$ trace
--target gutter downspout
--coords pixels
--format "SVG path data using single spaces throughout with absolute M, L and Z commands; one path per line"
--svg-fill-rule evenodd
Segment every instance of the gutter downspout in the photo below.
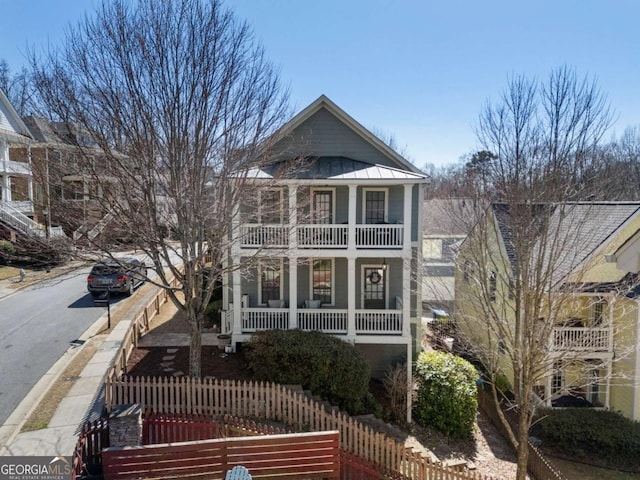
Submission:
M 639 407 L 639 390 L 640 388 L 638 380 L 640 380 L 640 301 L 636 301 L 637 315 L 635 330 L 635 358 L 634 379 L 633 386 L 634 384 L 633 397 L 632 420 L 638 421 Z

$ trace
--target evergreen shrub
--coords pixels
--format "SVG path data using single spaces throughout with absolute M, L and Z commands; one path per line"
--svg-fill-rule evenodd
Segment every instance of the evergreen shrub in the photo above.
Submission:
M 415 419 L 420 425 L 433 427 L 442 432 L 454 438 L 468 438 L 472 434 L 477 412 L 477 382 L 479 375 L 474 366 L 463 358 L 441 351 L 421 352 L 416 363 L 416 381 L 418 385 L 417 396 L 414 406 Z
M 282 384 L 297 384 L 346 411 L 351 414 L 359 414 L 370 411 L 376 404 L 368 390 L 370 375 L 370 368 L 365 358 L 354 346 L 332 336 L 318 331 L 307 332 L 297 329 L 292 330 L 269 330 L 255 333 L 246 346 L 246 357 L 248 366 L 256 380 L 269 381 Z

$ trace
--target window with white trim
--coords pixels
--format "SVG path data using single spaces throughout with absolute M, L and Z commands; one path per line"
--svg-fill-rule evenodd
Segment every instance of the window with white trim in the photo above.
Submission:
M 334 222 L 335 214 L 334 189 L 312 189 L 311 193 L 312 195 L 312 224 L 333 224 Z
M 320 300 L 323 305 L 334 305 L 334 260 L 330 258 L 324 258 L 322 259 L 314 259 L 311 263 L 311 298 L 315 300 Z
M 282 272 L 283 268 L 281 260 L 261 260 L 259 266 L 259 303 L 264 305 L 268 303 L 269 300 L 275 300 L 282 299 Z
M 283 222 L 284 211 L 283 198 L 283 189 L 270 189 L 268 190 L 263 190 L 259 192 L 260 199 L 259 202 L 259 222 L 263 224 L 282 224 Z
M 388 200 L 388 188 L 370 188 L 363 191 L 363 208 L 364 224 L 370 224 L 383 223 L 387 222 Z

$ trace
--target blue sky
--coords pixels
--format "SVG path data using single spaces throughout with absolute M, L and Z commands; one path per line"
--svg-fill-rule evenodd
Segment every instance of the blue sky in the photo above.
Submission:
M 460 156 L 478 148 L 473 129 L 483 103 L 500 95 L 510 75 L 517 74 L 545 78 L 552 69 L 564 64 L 574 68 L 580 76 L 589 75 L 596 78 L 601 89 L 608 97 L 618 119 L 610 133 L 621 134 L 625 127 L 640 124 L 640 38 L 637 33 L 637 21 L 640 16 L 640 2 L 633 0 L 492 0 L 478 1 L 324 0 L 227 0 L 227 5 L 252 25 L 272 61 L 280 67 L 282 78 L 289 87 L 293 106 L 299 110 L 324 93 L 366 127 L 393 136 L 411 161 L 420 167 L 428 162 L 439 166 L 457 162 Z M 0 55 L 14 71 L 22 67 L 27 44 L 37 48 L 59 42 L 67 23 L 77 21 L 96 0 L 0 0 Z

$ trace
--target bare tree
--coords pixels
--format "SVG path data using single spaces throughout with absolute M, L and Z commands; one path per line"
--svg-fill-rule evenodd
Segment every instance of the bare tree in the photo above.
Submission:
M 0 89 L 4 91 L 12 105 L 21 116 L 27 115 L 34 107 L 33 101 L 34 99 L 34 88 L 28 70 L 24 67 L 18 72 L 12 73 L 6 60 L 0 60 Z
M 247 171 L 268 157 L 268 138 L 286 115 L 286 93 L 281 86 L 276 69 L 269 63 L 247 24 L 239 20 L 217 0 L 115 1 L 104 2 L 95 13 L 68 31 L 64 44 L 41 57 L 31 54 L 35 83 L 49 114 L 67 125 L 81 141 L 76 142 L 84 161 L 83 169 L 99 189 L 109 223 L 120 231 L 120 238 L 149 255 L 158 277 L 155 281 L 168 291 L 173 302 L 185 313 L 191 330 L 190 376 L 201 375 L 201 335 L 206 307 L 223 268 L 224 262 L 231 232 L 231 218 L 246 192 Z M 114 237 L 98 240 L 93 245 L 114 256 Z M 101 151 L 99 161 L 93 154 L 95 147 Z M 171 283 L 172 276 L 178 280 L 177 285 Z
M 594 291 L 587 274 L 598 266 L 589 257 L 608 237 L 619 219 L 612 219 L 610 206 L 578 201 L 587 193 L 580 188 L 580 175 L 597 150 L 598 144 L 611 122 L 611 115 L 606 99 L 591 80 L 579 80 L 574 71 L 564 67 L 553 71 L 545 83 L 518 77 L 511 79 L 505 92 L 496 104 L 487 103 L 481 113 L 477 133 L 484 150 L 492 153 L 490 161 L 483 162 L 482 175 L 468 178 L 467 195 L 477 195 L 477 208 L 487 205 L 481 201 L 489 191 L 493 201 L 462 246 L 457 261 L 455 320 L 473 352 L 487 370 L 496 404 L 500 395 L 498 378 L 502 373 L 512 378 L 513 404 L 517 413 L 516 429 L 499 412 L 512 444 L 517 451 L 518 479 L 526 478 L 528 455 L 528 438 L 538 397 L 545 397 L 539 386 L 547 385 L 558 362 L 581 362 L 575 349 L 562 347 L 564 338 L 557 328 L 571 326 L 570 312 L 606 300 L 606 313 L 624 307 L 617 290 L 629 287 L 623 282 L 611 284 L 608 290 Z M 608 368 L 607 360 L 597 355 L 592 363 L 582 362 L 585 369 Z M 588 342 L 594 339 L 586 335 L 575 341 Z M 600 222 L 601 229 L 593 229 L 594 222 Z

